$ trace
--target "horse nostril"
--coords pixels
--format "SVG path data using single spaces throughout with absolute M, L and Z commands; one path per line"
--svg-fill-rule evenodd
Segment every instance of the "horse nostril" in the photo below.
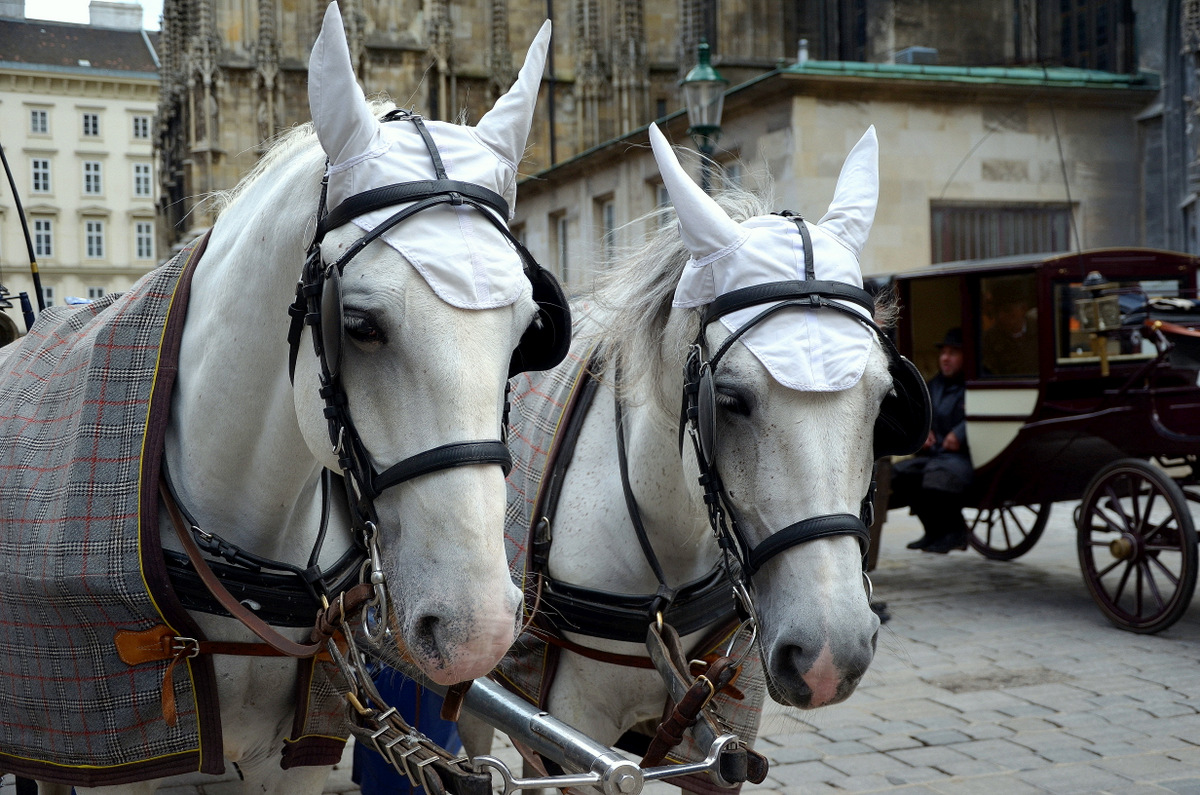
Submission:
M 442 660 L 443 656 L 439 645 L 438 634 L 440 619 L 434 615 L 427 615 L 414 620 L 412 628 L 412 641 L 426 658 Z

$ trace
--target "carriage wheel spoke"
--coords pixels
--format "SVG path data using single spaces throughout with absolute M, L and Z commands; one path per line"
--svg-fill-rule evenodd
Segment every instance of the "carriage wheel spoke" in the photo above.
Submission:
M 1116 479 L 1114 478 L 1113 482 L 1106 485 L 1105 490 L 1108 496 L 1107 505 L 1108 509 L 1118 514 L 1126 527 L 1132 526 L 1130 519 L 1125 513 L 1119 497 L 1117 496 L 1115 487 Z M 1127 475 L 1124 479 L 1128 480 Z
M 1154 527 L 1148 532 L 1143 535 L 1144 540 L 1147 542 L 1156 535 L 1160 533 L 1176 520 L 1175 514 L 1169 514 L 1163 521 Z
M 1006 513 L 1003 509 L 1000 509 L 999 514 L 1000 526 L 1003 533 L 1006 547 L 1010 548 L 1014 546 L 1009 531 Z
M 1180 580 L 1173 571 L 1169 568 L 1156 556 L 1152 556 L 1147 559 L 1153 563 L 1170 582 L 1174 586 L 1178 587 Z
M 1135 608 L 1134 615 L 1139 616 L 1143 615 L 1143 572 L 1141 567 L 1135 565 L 1134 569 L 1135 579 L 1135 588 L 1134 592 Z
M 1130 509 L 1133 521 L 1130 525 L 1131 529 L 1135 529 L 1141 527 L 1148 513 L 1142 513 L 1141 492 L 1142 483 L 1136 482 L 1134 476 L 1129 475 L 1125 478 L 1129 481 L 1130 503 Z
M 1118 606 L 1128 581 L 1129 575 L 1133 567 L 1125 561 L 1118 561 L 1127 563 L 1112 598 L 1112 603 Z
M 1157 612 L 1161 612 L 1165 605 L 1165 601 L 1162 597 L 1159 587 L 1147 562 L 1143 561 L 1140 565 L 1139 569 L 1143 572 L 1144 579 L 1154 600 Z
M 1113 512 L 1112 508 L 1103 508 L 1097 504 L 1095 513 L 1111 531 L 1119 533 L 1123 532 L 1128 523 L 1120 525 L 1110 516 Z M 1093 525 L 1092 532 L 1103 531 L 1103 528 L 1097 528 Z
M 1152 509 L 1158 495 L 1158 491 L 1151 491 L 1145 505 L 1145 509 L 1139 521 L 1138 527 L 1143 528 L 1151 523 Z M 1148 538 L 1162 528 L 1162 523 L 1143 535 L 1144 538 Z M 1164 524 L 1172 519 L 1172 515 L 1169 512 L 1167 517 L 1164 521 Z
M 1119 558 L 1104 569 L 1097 572 L 1097 578 L 1102 578 L 1105 576 L 1117 567 L 1126 562 L 1124 559 Z M 1107 544 L 1099 544 L 1102 546 L 1107 546 Z

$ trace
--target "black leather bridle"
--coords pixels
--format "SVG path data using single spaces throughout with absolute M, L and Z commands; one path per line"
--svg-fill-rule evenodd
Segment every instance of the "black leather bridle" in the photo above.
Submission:
M 738 572 L 730 572 L 749 590 L 753 577 L 767 561 L 793 546 L 826 537 L 850 535 L 858 539 L 865 562 L 870 540 L 868 526 L 873 522 L 874 484 L 873 479 L 860 505 L 859 515 L 840 513 L 807 517 L 775 532 L 756 545 L 746 537 L 716 468 L 716 405 L 714 375 L 718 363 L 735 341 L 756 325 L 785 309 L 835 310 L 863 324 L 874 332 L 887 353 L 894 386 L 883 404 L 875 429 L 875 456 L 908 454 L 922 447 L 931 423 L 931 407 L 925 383 L 913 364 L 898 353 L 893 342 L 871 318 L 875 301 L 867 291 L 849 284 L 816 279 L 810 234 L 801 216 L 786 211 L 780 214 L 795 222 L 803 242 L 806 279 L 763 284 L 724 293 L 706 307 L 686 364 L 680 424 L 680 450 L 685 432 L 692 438 L 700 471 L 699 479 L 713 530 L 724 552 L 737 558 Z M 729 313 L 776 301 L 728 336 L 713 355 L 709 357 L 706 334 L 708 324 Z M 837 301 L 847 301 L 866 309 L 867 317 Z
M 508 206 L 502 196 L 480 185 L 449 179 L 436 146 L 420 115 L 394 109 L 381 120 L 412 123 L 422 138 L 432 160 L 436 178 L 389 185 L 354 195 L 326 213 L 327 171 L 322 187 L 316 232 L 311 242 L 294 303 L 288 308 L 292 318 L 288 339 L 290 347 L 289 372 L 293 378 L 303 326 L 311 326 L 313 344 L 320 366 L 319 393 L 324 401 L 329 438 L 344 478 L 355 525 L 363 526 L 376 520 L 373 502 L 384 490 L 424 475 L 455 467 L 474 465 L 500 465 L 507 476 L 512 463 L 501 426 L 501 439 L 452 442 L 411 456 L 381 471 L 377 471 L 353 422 L 341 375 L 343 332 L 340 278 L 348 262 L 387 230 L 425 210 L 441 205 L 472 206 L 507 239 L 521 257 L 539 311 L 537 317 L 523 336 L 510 364 L 510 376 L 520 371 L 548 369 L 562 361 L 569 347 L 570 311 L 559 282 L 536 262 L 502 220 L 508 217 Z M 409 203 L 353 243 L 335 263 L 325 263 L 319 246 L 325 234 L 359 216 L 401 203 Z

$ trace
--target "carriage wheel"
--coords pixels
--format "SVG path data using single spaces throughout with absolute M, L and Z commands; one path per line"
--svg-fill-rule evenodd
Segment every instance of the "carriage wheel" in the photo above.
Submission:
M 1197 578 L 1197 538 L 1185 496 L 1179 486 L 1161 469 L 1139 459 L 1120 459 L 1101 470 L 1087 487 L 1078 515 L 1077 548 L 1085 583 L 1102 612 L 1117 626 L 1138 633 L 1155 633 L 1170 626 L 1181 617 L 1190 605 Z
M 966 508 L 963 514 L 969 530 L 968 540 L 972 548 L 989 559 L 998 560 L 1012 560 L 1031 550 L 1044 531 L 1051 511 L 1052 503 L 1028 506 L 1006 503 L 998 508 L 980 509 Z

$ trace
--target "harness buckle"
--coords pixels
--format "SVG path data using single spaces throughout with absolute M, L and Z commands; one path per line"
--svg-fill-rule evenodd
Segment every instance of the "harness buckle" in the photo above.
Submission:
M 196 658 L 200 653 L 200 648 L 198 640 L 190 637 L 176 636 L 172 638 L 171 651 L 178 657 Z

